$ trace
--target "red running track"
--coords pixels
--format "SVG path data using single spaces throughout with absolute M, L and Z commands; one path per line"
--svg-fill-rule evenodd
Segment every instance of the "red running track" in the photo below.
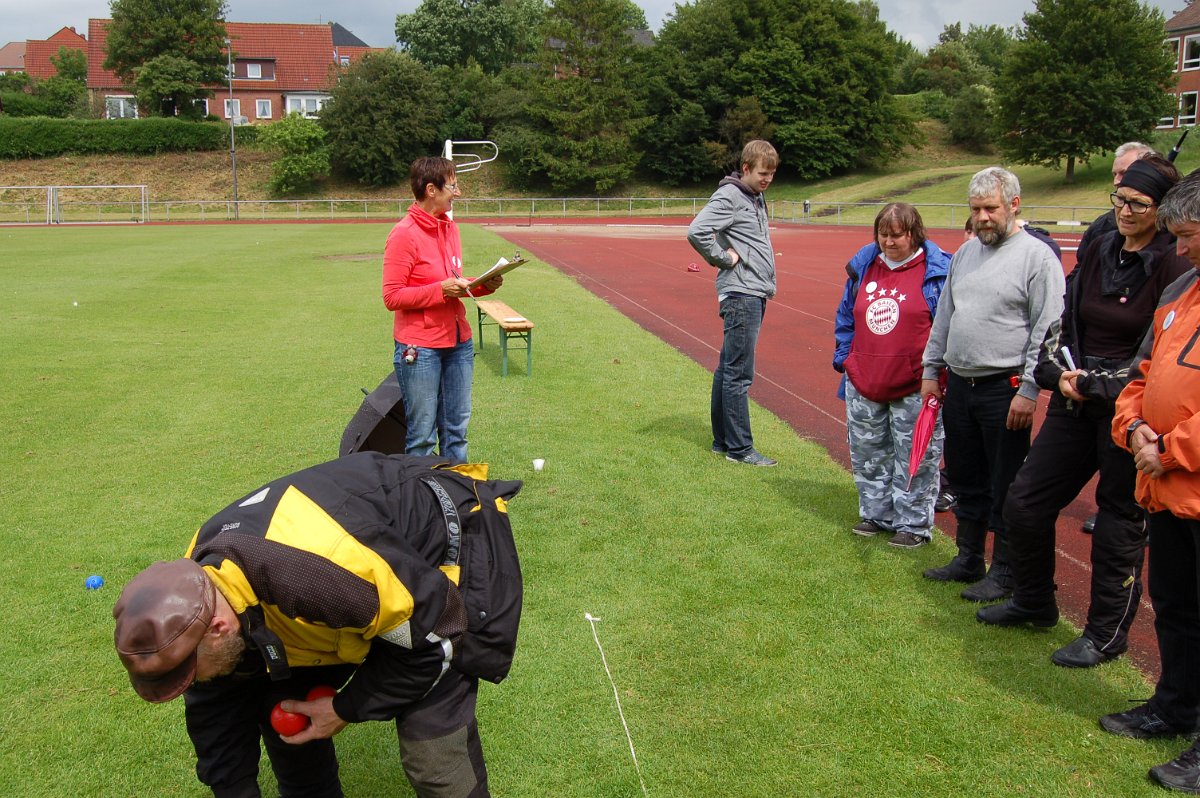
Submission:
M 715 367 L 723 337 L 714 290 L 715 270 L 703 262 L 686 241 L 686 219 L 599 220 L 525 223 L 490 222 L 487 226 L 520 248 L 575 279 L 585 288 L 710 371 Z M 839 375 L 831 369 L 834 316 L 845 281 L 844 264 L 870 238 L 866 228 L 782 225 L 771 228 L 777 256 L 778 294 L 769 304 L 756 351 L 756 375 L 750 396 L 787 422 L 800 435 L 824 446 L 833 458 L 849 469 L 843 403 L 835 397 Z M 1081 629 L 1085 620 L 1090 586 L 1090 539 L 1079 527 L 1094 510 L 1094 481 L 1060 517 L 1057 532 L 1058 561 L 1056 575 L 1059 605 L 1065 617 Z M 1152 678 L 1157 678 L 1159 666 L 1151 607 L 1145 597 L 1130 635 L 1130 660 Z M 935 230 L 929 237 L 951 252 L 961 241 L 961 231 Z M 938 527 L 952 536 L 955 527 L 952 513 L 939 514 Z M 1036 420 L 1040 423 L 1048 400 L 1043 392 Z M 1074 267 L 1073 251 L 1064 253 L 1065 269 Z M 701 267 L 697 274 L 686 270 L 693 262 Z M 964 604 L 963 612 L 974 612 L 975 605 Z M 707 406 L 707 394 L 694 400 Z

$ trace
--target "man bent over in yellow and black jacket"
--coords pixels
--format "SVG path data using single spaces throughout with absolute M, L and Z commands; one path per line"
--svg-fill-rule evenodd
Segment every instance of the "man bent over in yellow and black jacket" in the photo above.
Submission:
M 332 737 L 351 722 L 395 719 L 405 771 L 419 796 L 488 796 L 487 779 L 475 717 L 478 678 L 501 681 L 511 665 L 521 608 L 521 577 L 506 507 L 521 483 L 486 481 L 486 465 L 449 466 L 439 459 L 363 452 L 307 469 L 265 485 L 220 511 L 198 530 L 184 559 L 153 564 L 127 584 L 114 608 L 116 647 L 136 692 L 147 701 L 162 702 L 184 694 L 187 728 L 197 754 L 197 774 L 218 798 L 256 798 L 260 736 L 278 780 L 281 796 L 342 796 Z M 282 699 L 284 708 L 310 717 L 308 728 L 282 738 L 269 723 L 271 710 Z M 335 696 L 304 700 L 318 685 L 342 686 Z

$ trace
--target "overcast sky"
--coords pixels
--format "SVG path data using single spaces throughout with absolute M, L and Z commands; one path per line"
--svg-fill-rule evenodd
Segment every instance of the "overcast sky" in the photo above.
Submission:
M 227 0 L 229 21 L 246 22 L 339 23 L 373 47 L 394 45 L 394 19 L 397 14 L 410 12 L 418 6 L 420 0 L 352 0 L 343 6 L 334 0 Z M 887 26 L 922 50 L 933 44 L 946 23 L 961 22 L 963 26 L 997 24 L 1006 27 L 1018 25 L 1023 14 L 1033 8 L 1035 0 L 876 0 Z M 9 41 L 46 38 L 67 25 L 86 36 L 88 18 L 107 18 L 110 14 L 107 0 L 54 0 L 50 2 L 2 0 L 0 4 L 0 46 Z M 651 28 L 657 31 L 664 19 L 675 10 L 676 0 L 634 0 L 644 9 Z M 1150 0 L 1150 5 L 1160 8 L 1168 19 L 1185 6 L 1184 0 Z

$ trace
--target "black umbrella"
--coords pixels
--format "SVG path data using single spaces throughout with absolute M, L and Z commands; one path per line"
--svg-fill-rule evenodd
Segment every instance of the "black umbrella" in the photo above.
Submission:
M 1184 142 L 1191 128 L 1186 128 L 1177 143 L 1170 151 L 1167 157 L 1168 161 L 1174 162 L 1179 153 Z
M 404 454 L 407 427 L 402 394 L 395 371 L 391 371 L 373 392 L 368 393 L 365 388 L 361 389 L 366 396 L 361 405 L 345 429 L 339 451 L 339 457 L 361 451 L 374 451 L 386 454 Z

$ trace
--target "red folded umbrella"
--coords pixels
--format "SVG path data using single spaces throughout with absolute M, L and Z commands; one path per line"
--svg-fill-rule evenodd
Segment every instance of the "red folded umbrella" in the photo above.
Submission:
M 909 476 L 906 490 L 911 489 L 911 482 L 922 462 L 932 438 L 941 404 L 941 400 L 932 394 L 926 396 L 921 409 L 915 421 L 909 458 Z

